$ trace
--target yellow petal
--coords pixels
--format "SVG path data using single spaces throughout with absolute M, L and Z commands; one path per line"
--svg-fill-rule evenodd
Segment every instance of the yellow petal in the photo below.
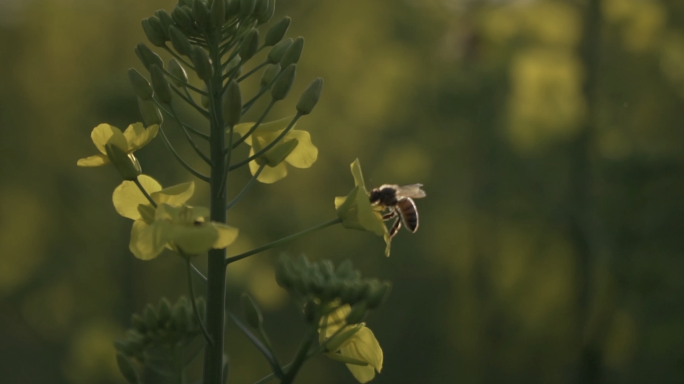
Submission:
M 186 254 L 191 255 L 196 255 L 208 251 L 217 240 L 218 238 L 218 232 L 213 226 L 208 224 L 196 225 L 188 225 L 174 224 L 172 232 L 171 241 Z
M 256 131 L 256 132 L 261 133 L 269 133 L 267 132 L 273 133 L 284 130 L 289 125 L 293 118 L 293 116 L 289 116 L 282 119 L 260 124 Z M 295 124 L 292 129 L 297 125 Z
M 341 197 L 335 197 L 334 202 L 335 209 L 337 209 L 346 201 L 347 197 L 345 196 Z
M 216 249 L 220 249 L 224 248 L 233 243 L 236 239 L 238 235 L 239 231 L 238 229 L 224 224 L 212 222 L 211 225 L 216 229 L 218 234 L 218 238 L 213 245 L 212 248 Z
M 358 210 L 358 217 L 357 215 L 358 223 L 366 230 L 372 232 L 379 236 L 384 236 L 387 232 L 384 222 L 380 216 L 376 214 L 369 200 L 367 192 L 359 188 L 356 194 L 356 202 Z
M 276 167 L 272 167 L 266 166 L 262 171 L 257 180 L 262 183 L 269 184 L 273 183 L 283 178 L 287 175 L 287 168 L 285 163 L 279 163 Z M 260 166 L 255 161 L 251 161 L 249 164 L 250 171 L 252 175 L 255 175 Z M 252 148 L 249 155 L 250 157 L 254 155 L 254 151 Z
M 88 157 L 79 159 L 76 166 L 85 167 L 95 167 L 107 164 L 110 162 L 108 157 L 102 154 L 99 154 Z
M 330 337 L 338 331 L 342 327 L 346 325 L 345 319 L 352 309 L 348 303 L 339 307 L 332 312 L 327 316 L 326 324 L 325 337 L 326 339 Z
M 356 186 L 358 186 L 365 191 L 366 190 L 365 183 L 362 173 L 360 163 L 358 159 L 358 157 L 351 165 L 351 170 L 355 183 Z
M 375 374 L 374 369 L 381 373 L 383 362 L 383 352 L 377 340 L 371 330 L 366 327 L 360 330 L 352 337 L 352 341 L 340 350 L 340 354 L 356 359 L 367 362 L 370 367 L 361 367 L 357 365 L 347 365 L 351 372 L 359 382 L 364 383 L 374 378 Z
M 151 204 L 133 181 L 124 181 L 114 190 L 112 199 L 115 208 L 118 213 L 123 216 L 135 220 L 141 219 L 138 209 L 138 205 L 142 204 L 146 205 Z M 146 175 L 141 175 L 137 178 L 145 190 L 149 193 L 153 193 L 161 190 L 161 185 L 151 177 Z
M 306 131 L 292 130 L 286 135 L 286 139 L 297 139 L 299 142 L 297 146 L 286 159 L 289 164 L 297 168 L 310 168 L 317 159 L 318 149 L 312 143 L 310 134 Z
M 101 124 L 95 127 L 91 133 L 91 139 L 99 151 L 104 155 L 106 155 L 105 144 L 110 142 L 126 152 L 128 148 L 128 145 L 126 139 L 120 130 L 117 128 L 108 124 Z
M 153 140 L 156 136 L 159 130 L 159 126 L 155 124 L 145 129 L 142 123 L 136 123 L 130 125 L 123 133 L 127 141 L 128 147 L 128 151 L 132 152 L 143 147 Z
M 287 127 L 294 116 L 290 116 L 285 118 L 266 123 L 261 123 L 257 129 L 252 135 L 260 136 L 267 138 L 266 142 L 268 143 L 274 139 L 279 133 Z M 243 136 L 254 126 L 255 122 L 247 122 L 245 123 L 238 124 L 233 127 L 233 132 Z M 252 144 L 251 136 L 244 140 L 246 144 L 251 146 Z M 295 124 L 292 129 L 297 125 Z
M 150 193 L 153 200 L 159 204 L 166 203 L 172 205 L 181 205 L 191 198 L 194 192 L 194 182 L 187 182 Z
M 157 257 L 163 251 L 164 247 L 168 242 L 169 229 L 170 223 L 165 221 L 158 221 L 150 225 L 141 220 L 136 220 L 133 224 L 129 248 L 136 257 L 143 260 L 149 260 Z
M 239 134 L 241 137 L 245 135 L 251 128 L 255 123 L 256 122 L 248 122 L 246 123 L 242 123 L 238 124 L 233 127 L 233 132 Z M 252 146 L 251 138 L 251 134 L 250 137 L 246 138 L 244 142 L 248 145 Z

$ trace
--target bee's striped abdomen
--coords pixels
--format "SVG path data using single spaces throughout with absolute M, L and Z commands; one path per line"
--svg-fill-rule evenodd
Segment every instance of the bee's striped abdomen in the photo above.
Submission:
M 418 212 L 416 206 L 414 202 L 411 198 L 406 197 L 398 200 L 396 207 L 400 215 L 402 221 L 405 227 L 409 230 L 414 233 L 417 231 L 419 224 Z

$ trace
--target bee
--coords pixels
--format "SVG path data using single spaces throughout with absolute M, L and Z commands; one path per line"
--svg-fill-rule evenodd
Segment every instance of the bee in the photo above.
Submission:
M 390 240 L 394 237 L 403 224 L 407 229 L 413 233 L 417 231 L 419 224 L 418 210 L 413 199 L 423 198 L 427 195 L 422 188 L 422 184 L 414 184 L 401 186 L 390 184 L 385 184 L 372 190 L 369 197 L 371 204 L 390 211 L 381 217 L 386 221 L 396 217 L 396 218 L 389 232 Z

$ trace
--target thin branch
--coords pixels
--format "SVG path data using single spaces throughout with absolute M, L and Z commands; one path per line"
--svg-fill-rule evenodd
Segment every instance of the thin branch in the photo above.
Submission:
M 153 99 L 155 105 L 168 115 L 176 120 L 177 123 L 195 134 L 200 137 L 208 141 L 210 137 L 206 134 L 195 129 L 179 120 L 180 119 L 175 119 L 174 114 L 160 103 Z
M 290 123 L 277 138 L 263 148 L 263 149 L 251 156 L 246 159 L 228 167 L 230 171 L 234 170 L 243 166 L 247 164 L 251 161 L 256 159 L 264 154 L 272 148 L 285 137 L 297 121 L 302 115 L 298 112 Z
M 245 141 L 248 137 L 252 135 L 253 133 L 259 126 L 270 110 L 276 102 L 278 100 L 272 100 L 270 104 L 267 107 L 262 115 L 259 119 L 242 137 L 235 141 L 230 149 L 234 149 L 240 144 Z
M 163 141 L 182 166 L 192 174 L 202 180 L 208 183 L 210 182 L 210 178 L 207 176 L 202 174 L 193 168 L 183 160 L 181 156 L 176 152 L 165 133 L 165 131 L 160 124 L 160 132 L 162 133 Z
M 176 81 L 181 82 L 184 88 L 189 88 L 198 93 L 202 95 L 207 96 L 206 92 L 200 89 L 195 87 L 181 79 L 177 77 L 165 69 L 161 68 L 164 73 L 169 77 Z
M 186 257 L 187 263 L 187 276 L 190 293 L 191 302 L 192 306 L 195 316 L 207 342 L 211 345 L 213 345 L 213 341 L 206 328 L 197 307 L 193 284 L 192 281 L 192 265 L 190 261 L 189 257 Z
M 163 48 L 178 60 L 183 64 L 190 68 L 194 71 L 195 69 L 195 67 L 190 63 L 177 54 L 165 44 Z
M 181 123 L 181 128 L 184 133 L 186 137 L 186 138 L 195 151 L 209 166 L 213 166 L 212 165 L 211 159 L 202 152 L 202 151 L 196 144 L 192 138 L 182 124 Z M 174 118 L 178 121 L 180 121 L 177 114 L 176 110 L 171 105 L 171 111 L 174 115 Z
M 267 164 L 265 163 L 261 165 L 253 176 L 245 186 L 233 200 L 229 202 L 226 206 L 226 210 L 230 209 L 241 200 L 244 196 L 251 188 L 257 180 L 257 179 Z
M 189 98 L 184 95 L 175 87 L 171 87 L 172 92 L 173 91 L 187 103 L 194 107 L 198 112 L 208 119 L 210 118 L 210 113 L 199 106 L 198 106 L 192 98 Z
M 303 236 L 308 234 L 342 222 L 342 218 L 337 218 L 330 221 L 323 223 L 300 232 L 281 239 L 270 243 L 247 252 L 234 256 L 226 258 L 226 265 L 231 263 L 280 245 L 284 244 L 297 239 Z
M 242 81 L 260 69 L 269 64 L 269 62 L 267 61 L 265 61 L 263 62 L 254 68 L 246 74 L 241 77 L 237 80 L 238 83 Z
M 157 208 L 157 204 L 151 197 L 142 185 L 139 180 L 139 177 L 137 177 L 133 180 L 140 190 L 150 203 L 155 209 Z

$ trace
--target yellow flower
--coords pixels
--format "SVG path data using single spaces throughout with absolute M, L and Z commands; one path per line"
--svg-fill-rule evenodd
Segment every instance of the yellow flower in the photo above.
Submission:
M 285 162 L 296 168 L 310 168 L 317 159 L 318 149 L 312 144 L 310 134 L 306 131 L 291 129 L 276 146 L 269 150 L 265 156 L 272 152 L 275 152 L 277 148 L 285 145 L 294 140 L 298 141 L 296 147 L 285 157 L 284 161 L 274 166 L 267 165 L 258 177 L 257 180 L 263 183 L 273 183 L 285 177 L 288 171 Z M 262 123 L 249 137 L 245 139 L 245 143 L 252 147 L 249 154 L 250 157 L 255 154 L 255 148 L 263 148 L 269 144 L 279 136 L 289 124 L 292 118 L 285 118 L 267 123 Z M 243 136 L 254 126 L 254 122 L 250 122 L 235 125 L 233 129 L 235 133 Z M 256 160 L 249 163 L 250 170 L 253 176 L 260 167 Z
M 105 147 L 108 144 L 113 144 L 133 158 L 133 152 L 145 146 L 155 138 L 158 132 L 159 126 L 153 125 L 145 129 L 142 123 L 130 124 L 123 133 L 117 128 L 108 124 L 101 124 L 94 128 L 91 134 L 92 141 L 101 153 L 99 154 L 84 158 L 78 160 L 77 165 L 83 167 L 95 167 L 107 164 L 111 161 L 107 155 Z
M 190 182 L 163 189 L 157 181 L 146 175 L 140 175 L 138 180 L 158 206 L 155 210 L 133 181 L 125 181 L 114 190 L 113 201 L 116 211 L 123 216 L 134 220 L 129 247 L 135 256 L 143 260 L 149 260 L 159 255 L 165 246 L 184 255 L 189 256 L 204 252 L 211 248 L 220 249 L 229 245 L 237 238 L 238 230 L 224 224 L 205 221 L 210 212 L 205 208 L 183 205 L 194 193 L 194 183 Z
M 360 163 L 357 158 L 351 165 L 351 171 L 354 179 L 355 185 L 354 189 L 345 197 L 336 197 L 334 203 L 339 218 L 342 219 L 342 225 L 346 228 L 368 231 L 383 237 L 386 243 L 386 248 L 385 253 L 388 257 L 390 253 L 390 240 L 388 232 L 383 220 L 379 207 L 373 207 L 369 199 L 369 194 L 366 188 L 361 169 Z
M 322 320 L 322 328 L 320 331 L 320 342 L 323 342 L 336 334 L 339 335 L 347 331 L 353 334 L 332 351 L 325 353 L 329 358 L 339 361 L 345 362 L 348 368 L 357 380 L 361 383 L 365 383 L 371 380 L 375 377 L 375 372 L 381 373 L 383 362 L 383 352 L 379 344 L 372 331 L 363 324 L 348 325 L 345 320 L 351 309 L 350 305 L 346 304 L 339 307 Z

